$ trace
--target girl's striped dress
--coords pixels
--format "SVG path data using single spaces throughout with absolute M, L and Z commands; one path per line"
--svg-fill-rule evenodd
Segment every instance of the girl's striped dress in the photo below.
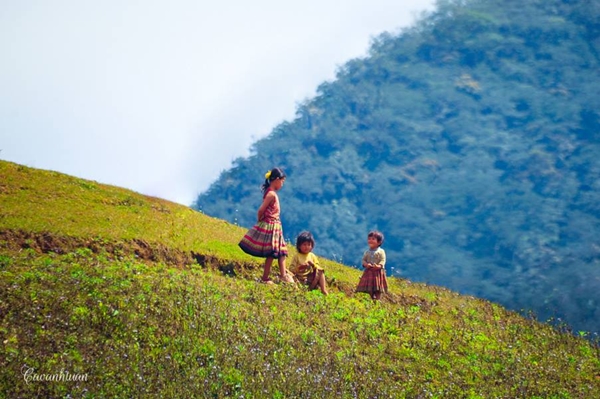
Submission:
M 275 199 L 264 212 L 262 219 L 247 232 L 239 243 L 240 248 L 246 253 L 254 256 L 267 258 L 268 257 L 276 258 L 285 257 L 289 254 L 284 240 L 282 227 L 280 219 L 280 210 L 279 199 L 275 192 Z M 263 199 L 265 198 L 269 191 L 274 191 L 269 188 L 264 192 Z
M 365 268 L 357 287 L 356 292 L 365 292 L 371 294 L 371 295 L 376 292 L 387 293 L 388 289 L 387 281 L 385 271 L 385 261 L 386 263 L 385 251 L 380 247 L 375 250 L 366 250 L 363 256 L 363 262 L 377 264 L 382 266 L 382 269 Z

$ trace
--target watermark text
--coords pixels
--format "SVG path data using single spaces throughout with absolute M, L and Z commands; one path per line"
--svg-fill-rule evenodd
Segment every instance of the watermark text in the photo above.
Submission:
M 32 382 L 75 382 L 88 381 L 88 374 L 74 374 L 67 371 L 62 370 L 58 373 L 36 373 L 35 369 L 27 366 L 23 366 L 21 370 L 25 381 L 28 386 Z

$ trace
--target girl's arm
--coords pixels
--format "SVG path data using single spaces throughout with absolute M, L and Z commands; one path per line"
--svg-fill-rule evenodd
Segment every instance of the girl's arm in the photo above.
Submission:
M 378 269 L 383 269 L 385 266 L 386 260 L 386 256 L 384 251 L 382 250 L 379 251 L 378 256 L 377 264 L 376 264 L 372 266 Z
M 296 274 L 298 271 L 300 265 L 299 264 L 299 260 L 297 255 L 294 255 L 294 256 L 292 259 L 290 266 L 290 271 L 294 274 Z
M 372 267 L 372 264 L 368 262 L 367 261 L 367 251 L 366 251 L 363 256 L 362 263 L 363 268 L 367 268 Z
M 312 265 L 311 266 L 318 270 L 324 270 L 320 265 L 318 258 L 314 253 L 311 253 L 311 256 L 310 261 L 312 261 Z
M 259 223 L 262 220 L 264 213 L 268 207 L 275 199 L 275 195 L 273 192 L 269 192 L 265 197 L 262 204 L 261 205 L 258 210 L 257 215 L 257 219 Z

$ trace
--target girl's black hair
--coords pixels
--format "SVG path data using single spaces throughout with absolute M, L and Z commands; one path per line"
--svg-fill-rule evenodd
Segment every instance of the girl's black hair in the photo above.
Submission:
M 315 241 L 311 233 L 307 231 L 303 231 L 297 236 L 296 245 L 298 252 L 300 252 L 300 248 L 302 244 L 309 241 L 314 249 L 315 243 Z
M 269 188 L 271 182 L 279 178 L 285 178 L 286 176 L 282 169 L 275 167 L 270 171 L 270 175 L 269 178 L 266 178 L 265 181 L 262 186 L 261 189 L 263 193 Z
M 381 246 L 384 240 L 384 234 L 378 231 L 374 230 L 368 233 L 368 237 L 373 237 L 376 239 L 380 246 Z

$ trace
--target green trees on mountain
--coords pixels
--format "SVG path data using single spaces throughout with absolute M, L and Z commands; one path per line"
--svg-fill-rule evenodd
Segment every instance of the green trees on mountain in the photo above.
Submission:
M 335 81 L 321 84 L 315 97 L 299 105 L 295 119 L 276 126 L 271 134 L 253 145 L 251 157 L 237 160 L 193 205 L 201 211 L 247 226 L 252 225 L 261 196 L 259 188 L 263 174 L 273 166 L 282 166 L 290 176 L 281 194 L 283 228 L 290 240 L 301 230 L 310 229 L 317 238 L 316 253 L 358 266 L 368 230 L 376 227 L 385 233 L 390 273 L 419 281 L 425 281 L 497 301 L 512 309 L 533 309 L 542 319 L 559 316 L 577 329 L 600 332 L 600 98 L 600 3 L 586 0 L 503 1 L 481 0 L 477 1 L 438 1 L 437 10 L 397 36 L 383 34 L 374 40 L 367 57 L 350 61 L 340 68 Z

